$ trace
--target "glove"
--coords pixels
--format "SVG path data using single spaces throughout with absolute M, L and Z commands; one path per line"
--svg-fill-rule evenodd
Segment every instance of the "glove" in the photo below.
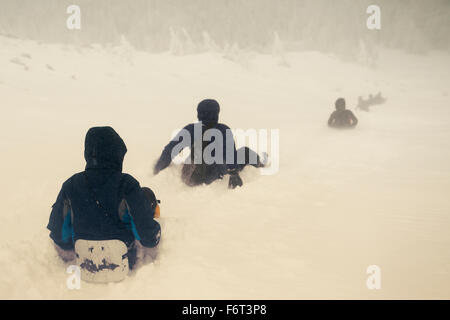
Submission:
M 160 205 L 159 207 L 160 200 L 157 200 L 155 195 L 154 193 L 150 188 L 146 187 L 142 187 L 142 190 L 147 200 L 149 201 L 152 208 L 153 210 L 154 208 L 154 218 L 160 218 Z
M 161 238 L 161 230 L 160 225 L 158 222 L 154 221 L 156 224 L 156 228 L 153 235 L 150 235 L 150 238 L 146 239 L 141 239 L 140 241 L 143 246 L 147 248 L 152 248 L 156 247 L 159 243 Z
M 159 204 L 157 204 L 155 210 L 154 214 L 154 218 L 160 218 L 160 208 Z
M 239 174 L 235 173 L 237 174 L 231 174 L 229 180 L 229 186 L 228 184 L 229 189 L 234 189 L 239 186 L 240 187 L 242 187 L 243 183 L 241 178 L 240 178 Z
M 153 172 L 154 175 L 157 175 L 161 170 L 158 162 L 154 167 Z

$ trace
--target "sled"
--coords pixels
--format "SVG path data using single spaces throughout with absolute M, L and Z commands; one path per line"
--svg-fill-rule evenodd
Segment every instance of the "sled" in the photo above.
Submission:
M 94 241 L 88 240 L 77 240 L 75 244 L 75 249 L 77 264 L 81 270 L 81 279 L 87 282 L 102 283 L 115 282 L 119 282 L 125 279 L 129 271 L 129 266 L 127 254 L 128 250 L 124 242 L 117 240 Z

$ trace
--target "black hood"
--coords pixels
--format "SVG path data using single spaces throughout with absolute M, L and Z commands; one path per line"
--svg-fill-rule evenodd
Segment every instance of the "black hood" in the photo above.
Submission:
M 346 102 L 344 98 L 340 98 L 336 100 L 335 105 L 336 110 L 340 111 L 345 110 L 346 106 Z
M 197 116 L 199 121 L 200 121 L 208 127 L 212 127 L 216 125 L 217 125 L 219 116 L 220 108 L 220 107 L 219 103 L 215 100 L 211 99 L 201 101 L 198 105 L 197 110 Z
M 85 150 L 84 155 L 86 162 L 86 169 L 106 169 L 122 171 L 122 166 L 124 157 L 127 151 L 126 145 L 120 136 L 116 133 L 114 129 L 110 127 L 93 127 L 87 132 L 85 140 Z

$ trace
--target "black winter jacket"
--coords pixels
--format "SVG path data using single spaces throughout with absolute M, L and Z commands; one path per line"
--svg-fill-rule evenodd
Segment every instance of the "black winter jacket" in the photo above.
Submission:
M 122 173 L 122 167 L 123 159 L 127 150 L 123 141 L 117 133 L 110 127 L 96 127 L 89 130 L 86 136 L 85 147 L 86 170 L 71 177 L 63 185 L 52 210 L 47 228 L 51 231 L 50 236 L 58 246 L 66 250 L 73 249 L 75 241 L 79 239 L 94 240 L 105 240 L 116 239 L 124 241 L 128 246 L 135 240 L 140 240 L 145 247 L 153 247 L 158 244 L 161 232 L 160 225 L 153 218 L 156 205 L 156 199 L 148 199 L 145 195 L 139 184 L 132 176 Z

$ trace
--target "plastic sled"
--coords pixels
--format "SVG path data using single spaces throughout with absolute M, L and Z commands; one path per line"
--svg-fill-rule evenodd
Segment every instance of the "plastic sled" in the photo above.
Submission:
M 75 244 L 75 249 L 77 264 L 81 270 L 81 280 L 88 282 L 100 283 L 117 282 L 124 280 L 129 271 L 129 266 L 127 254 L 128 250 L 124 242 L 117 240 L 94 241 L 88 240 L 77 240 Z

